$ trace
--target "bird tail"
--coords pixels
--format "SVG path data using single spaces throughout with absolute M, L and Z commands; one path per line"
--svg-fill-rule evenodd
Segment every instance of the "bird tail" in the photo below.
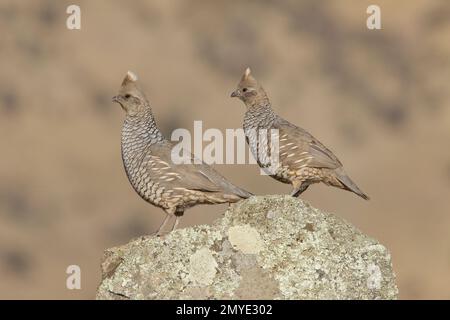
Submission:
M 235 191 L 231 193 L 224 193 L 220 194 L 220 198 L 225 201 L 223 202 L 233 203 L 237 202 L 241 200 L 246 199 L 254 195 L 242 189 L 239 189 L 239 191 Z
M 350 191 L 356 194 L 366 200 L 370 199 L 368 195 L 367 195 L 361 190 L 359 188 L 350 178 L 345 172 L 336 172 L 336 177 L 341 184 L 343 189 Z
M 246 199 L 254 195 L 254 194 L 251 193 L 243 189 L 236 187 L 235 188 L 235 194 L 244 199 Z
M 255 194 L 253 194 L 241 188 L 236 186 L 230 182 L 226 181 L 223 181 L 222 188 L 221 192 L 225 198 L 230 199 L 234 199 L 237 201 L 241 199 L 245 199 L 249 198 Z

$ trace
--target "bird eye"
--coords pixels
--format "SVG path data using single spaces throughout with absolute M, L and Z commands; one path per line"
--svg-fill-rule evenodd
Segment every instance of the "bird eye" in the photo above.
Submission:
M 132 96 L 130 94 L 126 94 L 125 97 L 127 99 L 128 99 Z
M 248 89 L 247 88 L 243 88 L 243 92 L 247 92 Z

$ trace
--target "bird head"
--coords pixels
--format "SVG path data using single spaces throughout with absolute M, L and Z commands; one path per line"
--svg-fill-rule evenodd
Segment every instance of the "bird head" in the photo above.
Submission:
M 238 85 L 236 90 L 232 92 L 231 97 L 236 97 L 243 101 L 247 106 L 251 106 L 263 99 L 266 98 L 266 94 L 264 90 L 258 83 L 256 79 L 252 76 L 250 68 L 247 68 L 244 73 Z
M 138 114 L 138 113 L 143 111 L 147 108 L 149 108 L 148 102 L 144 94 L 140 89 L 137 84 L 138 77 L 132 71 L 128 71 L 122 83 L 118 94 L 112 98 L 112 101 L 120 104 L 122 108 L 127 114 L 132 115 Z

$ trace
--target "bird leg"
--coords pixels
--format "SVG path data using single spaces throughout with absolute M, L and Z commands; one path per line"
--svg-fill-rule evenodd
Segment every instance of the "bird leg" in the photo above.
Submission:
M 163 230 L 165 226 L 171 217 L 169 214 L 166 214 L 166 216 L 164 220 L 158 229 L 155 234 L 157 236 L 161 236 L 163 234 Z
M 171 231 L 174 231 L 178 225 L 179 222 L 184 213 L 184 210 L 177 209 L 175 213 L 175 221 L 174 223 Z
M 181 217 L 182 216 L 176 216 L 175 221 L 174 223 L 171 231 L 174 231 L 176 228 L 178 224 Z
M 302 183 L 301 183 L 299 187 L 294 187 L 293 192 L 292 190 L 291 196 L 296 197 L 297 197 L 302 193 L 309 187 L 310 183 L 304 182 Z

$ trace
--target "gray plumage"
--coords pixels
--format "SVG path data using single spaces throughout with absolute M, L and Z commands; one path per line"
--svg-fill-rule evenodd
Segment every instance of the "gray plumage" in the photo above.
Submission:
M 272 177 L 284 183 L 293 184 L 292 196 L 298 196 L 314 183 L 322 182 L 326 184 L 353 192 L 365 199 L 370 199 L 348 176 L 345 172 L 342 164 L 336 156 L 318 140 L 302 128 L 298 127 L 277 115 L 273 110 L 266 93 L 251 74 L 250 69 L 247 69 L 232 96 L 240 98 L 245 104 L 247 108 L 244 119 L 244 131 L 251 150 L 260 167 L 266 168 L 272 163 L 270 157 L 272 153 L 269 135 L 272 128 L 278 133 L 279 148 L 278 161 L 279 165 L 275 170 L 269 173 Z M 267 130 L 268 136 L 266 140 L 260 140 L 260 130 Z
M 209 204 L 232 203 L 251 196 L 250 193 L 232 184 L 206 163 L 195 164 L 192 157 L 191 164 L 173 164 L 171 157 L 173 143 L 165 139 L 157 126 L 150 106 L 145 96 L 136 84 L 137 78 L 133 73 L 129 72 L 123 81 L 119 94 L 113 100 L 121 105 L 126 112 L 126 116 L 122 131 L 122 157 L 126 173 L 130 182 L 134 189 L 143 199 L 152 204 L 163 209 L 168 215 L 156 233 L 161 233 L 170 216 L 177 216 L 172 230 L 176 228 L 180 217 L 187 208 L 200 204 Z

